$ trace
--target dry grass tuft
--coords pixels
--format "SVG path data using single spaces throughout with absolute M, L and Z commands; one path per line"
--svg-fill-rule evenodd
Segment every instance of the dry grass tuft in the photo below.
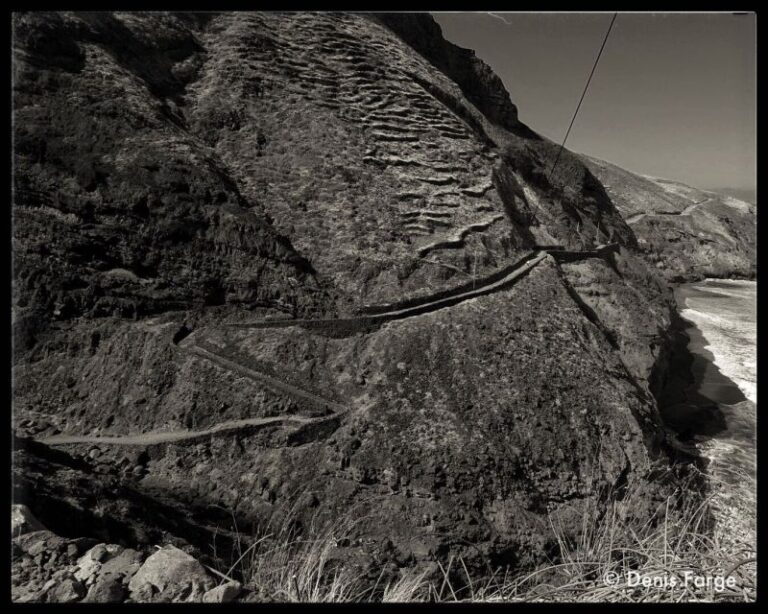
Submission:
M 557 514 L 550 515 L 550 526 L 559 547 L 556 558 L 534 570 L 521 571 L 500 570 L 489 577 L 474 578 L 461 559 L 435 562 L 443 579 L 436 582 L 425 570 L 407 569 L 395 583 L 369 585 L 359 574 L 335 561 L 331 555 L 339 541 L 349 534 L 355 523 L 347 519 L 330 524 L 312 524 L 299 538 L 289 515 L 277 530 L 263 533 L 241 552 L 227 575 L 237 569 L 250 587 L 267 601 L 335 602 L 356 601 L 410 602 L 415 601 L 450 602 L 477 601 L 500 602 L 682 602 L 753 601 L 756 595 L 756 542 L 748 532 L 740 540 L 734 538 L 732 527 L 718 528 L 717 493 L 703 498 L 694 488 L 693 479 L 682 482 L 650 518 L 640 523 L 632 512 L 641 493 L 636 486 L 608 506 L 590 503 L 581 510 L 582 526 L 577 538 L 568 536 Z M 715 578 L 730 579 L 731 586 L 720 586 Z M 693 578 L 713 578 L 708 583 Z

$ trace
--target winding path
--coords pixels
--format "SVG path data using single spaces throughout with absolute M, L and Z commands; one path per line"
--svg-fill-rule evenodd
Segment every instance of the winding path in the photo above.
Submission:
M 680 211 L 675 212 L 665 211 L 649 211 L 635 214 L 626 219 L 626 224 L 632 224 L 647 216 L 659 216 L 663 215 L 672 216 L 680 216 L 689 215 L 697 208 L 714 200 L 714 198 L 709 197 L 699 202 L 690 204 Z
M 325 326 L 357 324 L 362 325 L 373 325 L 429 313 L 458 304 L 467 300 L 488 294 L 503 289 L 523 276 L 547 257 L 548 252 L 543 251 L 533 254 L 532 258 L 524 260 L 519 266 L 515 268 L 500 279 L 485 280 L 478 282 L 478 286 L 459 294 L 444 296 L 434 300 L 425 299 L 418 304 L 408 307 L 396 309 L 374 314 L 356 317 L 332 319 L 313 319 L 309 320 L 295 319 L 269 319 L 240 324 L 227 324 L 226 327 L 243 329 L 258 328 L 273 328 L 299 326 L 311 328 Z M 599 251 L 590 252 L 596 256 Z
M 307 401 L 330 410 L 330 414 L 317 417 L 307 417 L 296 415 L 241 419 L 222 422 L 209 428 L 200 430 L 152 431 L 135 435 L 113 436 L 75 435 L 60 434 L 38 440 L 47 445 L 102 444 L 134 446 L 181 442 L 223 433 L 240 431 L 246 428 L 280 424 L 294 424 L 298 426 L 327 422 L 340 417 L 348 411 L 348 407 L 282 381 L 276 378 L 245 366 L 197 344 L 194 333 L 178 342 L 179 349 L 205 359 L 221 367 L 253 380 L 280 393 Z M 618 244 L 609 244 L 589 251 L 570 252 L 557 248 L 548 249 L 528 254 L 503 276 L 499 277 L 499 271 L 482 280 L 479 287 L 431 300 L 427 296 L 414 305 L 355 318 L 315 320 L 263 320 L 248 324 L 226 325 L 237 328 L 262 328 L 323 325 L 354 324 L 371 325 L 426 314 L 504 289 L 529 272 L 551 253 L 559 257 L 570 255 L 576 257 L 598 257 L 617 249 Z
M 284 394 L 306 400 L 331 410 L 337 414 L 344 413 L 347 409 L 344 405 L 334 402 L 265 374 L 261 372 L 248 368 L 217 353 L 213 352 L 198 345 L 183 345 L 189 337 L 178 345 L 185 348 L 189 347 L 189 351 L 216 364 L 246 377 Z
M 709 197 L 700 202 L 692 204 L 686 207 L 679 215 L 687 215 L 691 213 L 695 209 L 714 200 L 714 198 Z
M 325 421 L 336 416 L 306 417 L 291 415 L 271 417 L 242 419 L 222 422 L 209 428 L 196 431 L 185 430 L 167 431 L 152 431 L 135 435 L 115 436 L 70 435 L 62 434 L 37 440 L 47 445 L 68 445 L 89 443 L 93 444 L 130 445 L 149 445 L 176 442 L 199 438 L 231 431 L 239 431 L 250 426 L 263 426 L 282 423 L 295 423 L 300 425 Z

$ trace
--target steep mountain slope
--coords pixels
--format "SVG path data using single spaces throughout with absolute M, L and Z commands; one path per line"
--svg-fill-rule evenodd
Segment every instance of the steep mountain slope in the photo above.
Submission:
M 705 277 L 732 277 L 752 279 L 756 273 L 756 206 L 733 197 L 697 189 L 678 182 L 634 174 L 607 162 L 586 156 L 582 156 L 590 170 L 599 178 L 616 206 L 636 233 L 641 250 L 649 261 L 657 267 L 667 279 L 677 281 L 701 279 Z
M 660 487 L 647 479 L 655 462 L 665 463 L 664 432 L 655 402 L 674 304 L 668 289 L 636 254 L 636 238 L 599 182 L 577 157 L 565 151 L 553 183 L 546 174 L 557 147 L 518 122 L 514 106 L 498 78 L 469 52 L 448 44 L 428 15 L 68 13 L 16 15 L 14 29 L 15 188 L 14 225 L 15 422 L 20 431 L 83 457 L 120 462 L 127 449 L 146 453 L 140 471 L 123 475 L 132 491 L 189 506 L 200 522 L 221 523 L 221 508 L 230 509 L 241 527 L 263 522 L 292 508 L 302 522 L 353 512 L 358 519 L 352 547 L 375 567 L 389 561 L 399 567 L 459 553 L 471 564 L 526 564 L 548 555 L 553 546 L 547 515 L 556 513 L 573 533 L 580 531 L 579 505 L 620 495 L 627 483 L 647 483 L 652 493 L 636 513 L 647 514 Z M 533 257 L 540 245 L 564 249 Z

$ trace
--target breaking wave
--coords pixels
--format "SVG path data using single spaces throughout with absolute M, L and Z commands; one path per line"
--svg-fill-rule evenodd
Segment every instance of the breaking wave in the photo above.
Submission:
M 680 314 L 698 327 L 706 341 L 704 349 L 712 353 L 714 363 L 726 377 L 732 380 L 752 403 L 757 403 L 756 315 L 756 282 L 709 280 L 702 283 L 688 285 L 683 299 L 685 307 Z
M 756 282 L 742 281 L 706 280 L 700 283 L 686 284 L 675 290 L 682 316 L 693 324 L 697 331 L 689 330 L 691 334 L 690 350 L 716 366 L 720 373 L 733 383 L 725 386 L 707 370 L 697 385 L 698 391 L 704 396 L 717 403 L 725 419 L 726 429 L 711 438 L 704 438 L 699 443 L 701 454 L 709 460 L 708 472 L 713 481 L 713 490 L 717 504 L 718 521 L 727 527 L 733 538 L 749 543 L 753 542 L 756 529 L 756 418 L 757 386 L 756 325 Z M 742 399 L 734 402 L 733 394 L 734 386 L 743 393 Z

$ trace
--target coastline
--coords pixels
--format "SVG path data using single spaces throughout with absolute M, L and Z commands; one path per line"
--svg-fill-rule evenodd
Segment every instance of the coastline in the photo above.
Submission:
M 741 402 L 746 398 L 756 405 L 756 281 L 743 279 L 708 278 L 698 282 L 693 282 L 673 288 L 679 315 L 687 325 L 690 352 L 698 359 L 694 361 L 698 368 L 696 375 L 700 385 L 700 392 L 706 397 L 717 403 L 728 405 Z
M 751 372 L 737 378 L 739 362 L 745 355 L 756 354 L 756 339 L 751 339 L 754 313 L 746 313 L 742 321 L 728 310 L 730 298 L 741 295 L 739 299 L 749 306 L 749 292 L 755 293 L 754 281 L 711 278 L 674 287 L 679 315 L 686 327 L 684 332 L 688 337 L 689 379 L 684 391 L 685 402 L 666 408 L 667 416 L 678 430 L 682 427 L 705 461 L 717 526 L 716 536 L 731 548 L 756 548 L 756 383 L 751 380 Z M 716 327 L 720 323 L 736 328 L 742 324 L 744 337 L 733 337 Z M 740 345 L 744 348 L 741 354 L 732 351 Z M 727 306 L 719 312 L 716 305 Z

